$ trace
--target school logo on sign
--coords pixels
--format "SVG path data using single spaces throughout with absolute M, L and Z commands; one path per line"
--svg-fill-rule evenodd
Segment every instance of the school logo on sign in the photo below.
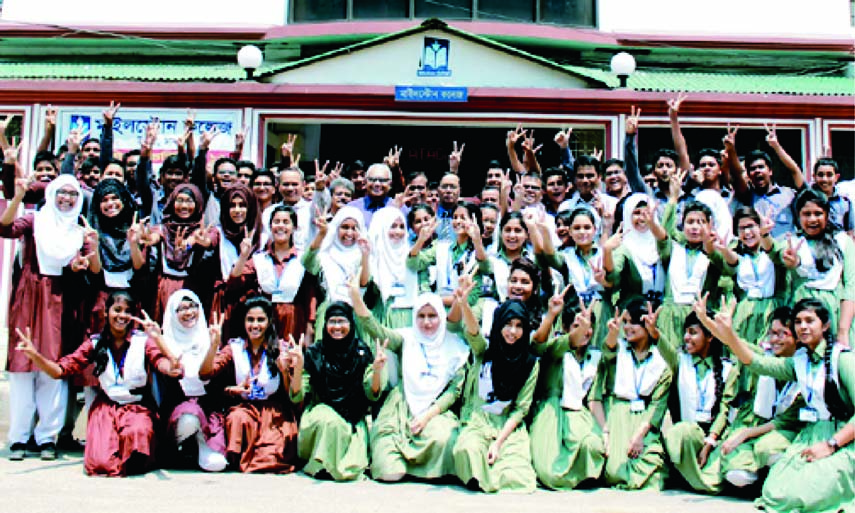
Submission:
M 420 64 L 420 68 L 417 72 L 418 76 L 426 77 L 435 76 L 451 77 L 451 70 L 449 69 L 450 41 L 446 39 L 442 39 L 431 37 L 425 37 L 423 49 Z

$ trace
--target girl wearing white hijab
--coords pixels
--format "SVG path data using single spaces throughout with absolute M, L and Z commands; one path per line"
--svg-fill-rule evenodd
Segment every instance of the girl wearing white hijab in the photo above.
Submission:
M 642 296 L 652 301 L 661 301 L 665 287 L 665 274 L 657 247 L 657 239 L 651 231 L 651 226 L 655 222 L 655 204 L 647 194 L 636 193 L 627 197 L 623 208 L 622 235 L 610 238 L 603 246 L 604 252 L 604 266 L 614 290 L 619 291 L 620 297 L 618 303 L 621 308 L 633 297 Z
M 27 178 L 16 180 L 15 194 L 0 217 L 0 238 L 23 239 L 21 256 L 12 275 L 13 283 L 10 299 L 8 319 L 9 347 L 15 347 L 19 341 L 18 331 L 30 329 L 34 347 L 50 361 L 57 361 L 62 355 L 63 286 L 67 279 L 62 276 L 64 270 L 100 272 L 100 264 L 97 258 L 97 235 L 77 225 L 83 202 L 81 186 L 73 176 L 64 175 L 50 182 L 45 191 L 45 204 L 40 211 L 15 217 L 29 185 Z M 55 440 L 63 424 L 66 390 L 64 381 L 52 379 L 38 370 L 22 352 L 9 350 L 7 358 L 10 386 L 10 417 L 9 440 L 12 460 L 23 459 L 25 446 L 30 436 L 34 436 L 44 460 L 56 458 Z M 36 412 L 39 420 L 33 428 Z
M 180 365 L 183 371 L 183 378 L 174 378 L 164 375 L 159 376 L 161 399 L 160 412 L 167 421 L 167 430 L 178 447 L 185 443 L 196 444 L 198 448 L 198 466 L 207 471 L 220 471 L 226 468 L 224 422 L 221 405 L 206 393 L 207 382 L 199 379 L 199 369 L 210 344 L 210 337 L 200 299 L 193 291 L 181 289 L 171 295 L 166 305 L 162 336 L 153 329 L 150 333 L 176 365 Z
M 370 271 L 369 257 L 370 247 L 368 240 L 364 237 L 365 229 L 364 217 L 361 211 L 354 207 L 345 206 L 338 211 L 328 225 L 323 216 L 316 216 L 314 222 L 317 229 L 316 236 L 303 256 L 303 265 L 308 273 L 318 277 L 327 297 L 318 308 L 316 315 L 315 339 L 319 341 L 322 335 L 324 314 L 328 305 L 339 300 L 350 304 L 347 281 L 353 275 L 360 272 L 360 286 L 365 287 L 369 281 Z
M 372 250 L 369 260 L 371 278 L 377 289 L 380 297 L 373 309 L 374 316 L 385 326 L 391 328 L 400 328 L 412 326 L 412 311 L 419 289 L 417 273 L 407 268 L 406 261 L 410 246 L 407 239 L 406 219 L 400 209 L 393 207 L 386 207 L 379 210 L 373 215 L 368 237 Z
M 354 283 L 350 291 L 357 323 L 368 337 L 389 340 L 387 349 L 400 355 L 401 383 L 390 392 L 373 424 L 371 435 L 371 472 L 375 479 L 385 481 L 399 481 L 406 475 L 427 479 L 437 478 L 454 473 L 452 453 L 459 424 L 457 416 L 449 410 L 462 392 L 469 349 L 460 337 L 447 331 L 445 309 L 440 296 L 430 293 L 421 294 L 416 298 L 412 311 L 412 327 L 393 330 L 383 327 L 371 313 L 363 301 L 361 293 Z

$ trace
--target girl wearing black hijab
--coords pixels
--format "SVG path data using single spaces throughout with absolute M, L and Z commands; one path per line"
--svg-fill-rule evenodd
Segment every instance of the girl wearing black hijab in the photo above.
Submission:
M 300 421 L 298 441 L 298 453 L 300 458 L 307 461 L 304 472 L 313 476 L 328 475 L 337 481 L 358 479 L 368 466 L 368 435 L 365 418 L 368 413 L 370 404 L 380 397 L 387 384 L 385 368 L 385 344 L 377 342 L 373 354 L 370 346 L 356 337 L 356 328 L 352 306 L 337 300 L 325 310 L 322 338 L 304 351 L 302 345 L 292 345 L 289 355 L 292 372 L 290 395 L 294 404 L 306 400 L 308 405 Z
M 489 492 L 505 491 L 534 492 L 536 485 L 536 477 L 532 465 L 529 436 L 523 421 L 531 405 L 539 369 L 539 362 L 530 352 L 531 327 L 526 306 L 520 300 L 507 300 L 495 310 L 488 343 L 480 332 L 479 323 L 465 299 L 474 284 L 465 276 L 455 294 L 455 305 L 462 309 L 466 340 L 470 346 L 474 360 L 464 388 L 461 414 L 462 428 L 453 451 L 456 474 L 467 486 Z
M 90 333 L 100 333 L 105 326 L 105 303 L 107 298 L 113 291 L 130 289 L 134 271 L 140 269 L 144 263 L 143 258 L 133 259 L 132 245 L 129 241 L 129 234 L 136 211 L 136 204 L 126 186 L 116 179 L 108 178 L 101 181 L 93 191 L 88 218 L 88 222 L 99 235 L 98 255 L 100 259 L 102 271 L 95 280 L 93 284 L 97 290 L 88 328 Z

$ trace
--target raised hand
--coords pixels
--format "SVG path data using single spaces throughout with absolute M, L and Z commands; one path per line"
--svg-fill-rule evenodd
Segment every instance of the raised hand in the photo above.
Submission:
M 688 98 L 687 94 L 680 92 L 677 97 L 667 100 L 667 103 L 669 111 L 669 115 L 678 113 L 681 105 L 683 101 L 684 101 Z
M 31 174 L 31 175 L 27 177 L 15 178 L 15 197 L 19 199 L 23 199 L 30 187 L 35 181 L 35 176 Z
M 364 258 L 370 255 L 371 248 L 371 244 L 365 235 L 360 235 L 357 240 L 357 244 Z
M 187 115 L 184 122 L 185 129 L 191 131 L 195 130 L 195 123 L 196 111 L 193 109 L 187 109 Z
M 10 146 L 3 150 L 4 160 L 4 164 L 9 165 L 15 165 L 19 161 L 21 152 L 23 145 L 23 139 L 16 146 L 16 139 L 17 138 L 13 137 Z
M 294 371 L 302 370 L 304 366 L 305 335 L 301 335 L 298 344 L 294 339 L 293 335 L 289 334 L 288 339 L 288 347 L 287 351 L 288 365 Z
M 210 231 L 214 225 L 208 226 L 205 225 L 204 221 L 200 221 L 199 226 L 186 241 L 188 248 L 194 245 L 197 245 L 204 248 L 210 248 L 212 244 L 212 240 L 210 235 Z
M 438 221 L 436 217 L 433 217 L 422 226 L 419 232 L 418 236 L 418 240 L 422 245 L 433 237 L 438 225 Z
M 282 145 L 280 149 L 283 158 L 287 158 L 292 155 L 297 138 L 297 134 L 288 134 L 286 140 Z
M 208 330 L 212 346 L 219 346 L 222 335 L 222 328 L 225 321 L 225 314 L 216 311 L 212 311 Z
M 104 123 L 112 127 L 113 121 L 120 108 L 121 103 L 116 103 L 112 100 L 109 107 L 102 112 Z
M 765 236 L 769 235 L 774 228 L 776 224 L 772 218 L 759 213 L 761 221 L 760 228 L 760 232 L 761 236 Z
M 340 162 L 336 162 L 335 165 L 329 174 L 329 181 L 331 182 L 341 177 L 344 170 L 344 164 Z
M 787 248 L 782 253 L 781 258 L 787 268 L 794 269 L 800 265 L 800 257 L 798 253 L 805 240 L 803 237 L 794 247 L 791 233 L 787 233 Z
M 48 104 L 45 111 L 45 120 L 44 118 L 45 126 L 45 130 L 50 132 L 54 131 L 57 124 L 57 116 L 58 110 L 54 107 L 52 105 Z
M 469 218 L 468 218 L 465 224 L 465 230 L 468 237 L 473 241 L 481 241 L 481 233 L 475 216 L 473 215 Z
M 83 225 L 84 243 L 89 243 L 93 247 L 97 247 L 99 240 L 99 236 L 98 232 L 94 229 L 92 227 L 85 216 L 81 215 L 79 217 L 80 221 Z
M 240 131 L 236 132 L 235 137 L 235 146 L 236 152 L 240 153 L 242 150 L 245 143 L 248 130 L 248 125 L 243 125 Z
M 318 159 L 314 159 L 315 171 L 315 190 L 321 191 L 325 189 L 328 185 L 326 170 L 329 164 L 328 159 L 321 167 Z
M 616 250 L 622 244 L 623 238 L 623 224 L 621 223 L 615 233 L 608 238 L 603 244 L 603 249 Z
M 526 133 L 521 144 L 522 147 L 526 152 L 535 153 L 543 146 L 541 145 L 536 145 L 534 135 L 534 128 Z
M 733 297 L 727 300 L 722 296 L 720 309 L 714 318 L 716 324 L 719 328 L 723 329 L 732 330 L 733 316 L 737 305 L 736 298 Z
M 386 351 L 389 344 L 389 339 L 385 339 L 382 343 L 382 346 L 379 339 L 376 340 L 375 358 L 373 362 L 372 366 L 375 372 L 380 372 L 385 367 L 388 357 Z
M 592 273 L 595 280 L 598 284 L 606 288 L 610 287 L 612 285 L 607 281 L 605 268 L 592 262 L 591 267 Z
M 641 115 L 641 108 L 637 108 L 637 110 L 635 105 L 631 106 L 631 111 L 630 115 L 626 118 L 625 129 L 625 133 L 628 135 L 633 135 L 637 133 L 639 124 L 639 119 Z
M 553 137 L 555 142 L 560 148 L 565 149 L 567 148 L 569 144 L 572 131 L 572 126 L 560 131 Z
M 70 263 L 70 267 L 73 272 L 78 272 L 83 271 L 88 269 L 90 264 L 88 259 L 93 256 L 94 256 L 94 252 L 87 255 L 83 255 L 79 253 L 74 257 Z
M 68 149 L 69 153 L 76 154 L 79 152 L 81 142 L 83 137 L 80 131 L 76 129 L 72 129 L 69 133 L 66 139 L 66 145 Z
M 625 317 L 624 316 L 625 312 L 616 309 L 615 314 L 607 323 L 608 333 L 613 336 L 617 337 L 623 328 L 624 322 Z
M 780 146 L 777 136 L 776 131 L 776 126 L 774 123 L 770 125 L 764 122 L 764 127 L 767 133 L 766 138 L 766 142 L 772 147 Z
M 313 217 L 313 223 L 318 230 L 318 233 L 322 236 L 326 235 L 328 229 L 327 214 L 327 210 L 322 210 L 316 206 L 314 206 L 314 210 L 315 214 Z
M 130 319 L 140 325 L 143 331 L 153 338 L 158 338 L 162 337 L 162 330 L 158 323 L 149 316 L 145 310 L 140 311 L 143 317 L 143 319 L 135 316 L 131 316 Z
M 458 145 L 457 141 L 453 141 L 453 149 L 449 157 L 449 169 L 453 172 L 457 172 L 461 163 L 462 159 L 463 152 L 465 147 L 465 143 L 461 144 L 458 150 Z
M 516 144 L 520 139 L 521 137 L 525 137 L 525 132 L 521 123 L 517 125 L 516 129 L 507 132 L 506 142 L 509 148 L 514 148 Z
M 567 285 L 561 292 L 554 295 L 550 298 L 548 308 L 549 313 L 555 315 L 560 315 L 563 310 L 565 302 L 564 299 L 565 296 L 572 285 Z
M 199 149 L 202 150 L 207 150 L 214 139 L 220 134 L 218 125 L 214 125 L 212 129 L 208 131 L 202 131 L 200 140 Z
M 384 163 L 390 168 L 394 168 L 399 167 L 400 163 L 400 156 L 402 152 L 403 148 L 396 145 L 388 151 L 388 155 L 384 159 Z
M 734 151 L 736 139 L 736 135 L 739 128 L 739 126 L 732 127 L 728 122 L 726 135 L 723 137 L 723 141 L 726 151 L 730 152 Z
M 244 237 L 240 244 L 240 254 L 244 256 L 249 256 L 252 250 L 254 244 L 253 243 L 256 231 L 255 229 L 249 231 L 247 226 L 244 226 Z
M 668 185 L 668 189 L 669 199 L 678 200 L 682 192 L 682 185 L 688 173 L 688 170 L 675 169 L 669 176 Z
M 656 310 L 653 310 L 652 303 L 651 301 L 647 301 L 647 314 L 643 315 L 641 319 L 645 327 L 645 328 L 652 337 L 658 339 L 659 337 L 659 332 L 657 326 L 658 318 L 662 310 L 661 304 Z
M 601 162 L 602 160 L 603 154 L 603 150 L 601 149 L 598 150 L 595 146 L 590 156 L 597 160 Z
M 465 273 L 458 277 L 458 286 L 453 293 L 454 299 L 458 301 L 461 305 L 468 302 L 468 298 L 475 286 L 474 276 L 468 273 Z

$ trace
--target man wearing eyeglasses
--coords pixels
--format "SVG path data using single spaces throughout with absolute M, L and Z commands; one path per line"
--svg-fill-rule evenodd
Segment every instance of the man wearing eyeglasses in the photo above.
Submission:
M 366 195 L 362 198 L 351 201 L 348 205 L 356 208 L 363 212 L 365 220 L 366 229 L 370 226 L 371 220 L 374 212 L 391 204 L 394 205 L 393 200 L 390 196 L 390 192 L 392 187 L 392 174 L 390 168 L 385 164 L 373 164 L 368 169 L 366 176 Z M 406 207 L 402 207 L 402 210 L 406 216 L 407 211 Z

